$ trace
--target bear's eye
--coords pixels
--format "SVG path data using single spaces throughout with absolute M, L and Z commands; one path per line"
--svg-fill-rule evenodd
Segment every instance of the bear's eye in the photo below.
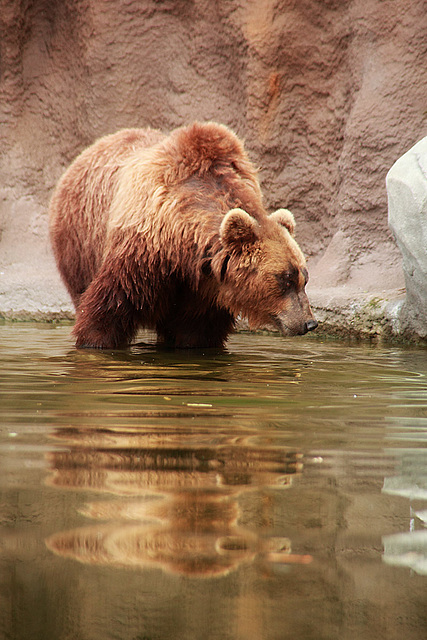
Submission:
M 286 293 L 297 286 L 298 272 L 296 269 L 291 271 L 285 271 L 279 274 L 275 274 L 275 277 L 278 284 L 282 293 Z

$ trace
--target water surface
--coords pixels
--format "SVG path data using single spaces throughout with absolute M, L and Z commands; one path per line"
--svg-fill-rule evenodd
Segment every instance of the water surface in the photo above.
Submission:
M 78 351 L 73 348 L 68 325 L 3 324 L 0 331 L 0 638 L 16 640 L 103 640 L 111 638 L 126 640 L 239 640 L 426 639 L 427 628 L 427 350 L 324 341 L 311 336 L 286 340 L 278 336 L 239 334 L 230 339 L 226 353 L 157 351 L 150 334 L 140 335 L 141 343 L 129 350 L 112 352 Z

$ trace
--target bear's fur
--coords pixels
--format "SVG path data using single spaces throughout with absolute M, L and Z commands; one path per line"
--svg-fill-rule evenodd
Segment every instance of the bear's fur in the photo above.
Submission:
M 256 174 L 239 139 L 225 126 L 214 123 L 195 123 L 175 130 L 168 136 L 151 129 L 124 130 L 98 140 L 75 160 L 58 183 L 50 203 L 50 229 L 53 248 L 60 272 L 76 307 L 75 338 L 78 347 L 117 348 L 129 344 L 140 326 L 156 329 L 160 343 L 177 347 L 222 347 L 233 328 L 237 315 L 246 316 L 253 327 L 274 323 L 284 335 L 302 334 L 316 326 L 304 288 L 307 280 L 305 259 L 293 236 L 295 224 L 292 214 L 283 208 L 267 216 Z

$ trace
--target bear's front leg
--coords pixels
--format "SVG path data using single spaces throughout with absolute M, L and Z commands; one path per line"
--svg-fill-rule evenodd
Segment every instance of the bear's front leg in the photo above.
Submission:
M 100 273 L 92 282 L 82 296 L 76 314 L 76 322 L 72 332 L 76 338 L 76 347 L 85 348 L 112 349 L 127 347 L 137 332 L 140 314 L 131 301 L 130 294 L 125 292 L 119 281 L 112 279 L 111 273 Z
M 156 328 L 158 339 L 158 343 L 169 348 L 188 349 L 197 349 L 206 348 L 223 349 L 228 336 L 234 330 L 234 319 L 227 311 L 216 308 L 205 308 L 201 313 L 200 306 L 192 304 L 187 298 L 184 305 L 175 307 L 175 315 L 157 324 Z

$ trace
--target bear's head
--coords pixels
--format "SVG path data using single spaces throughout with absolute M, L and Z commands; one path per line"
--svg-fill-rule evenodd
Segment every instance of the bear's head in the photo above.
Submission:
M 285 209 L 280 209 L 268 216 L 264 215 L 257 220 L 242 209 L 236 208 L 227 212 L 222 221 L 219 233 L 222 249 L 212 262 L 212 269 L 219 285 L 218 301 L 236 316 L 240 314 L 248 319 L 250 326 L 255 328 L 273 324 L 286 336 L 303 334 L 317 327 L 317 323 L 313 316 L 305 290 L 308 277 L 305 259 L 294 237 L 295 221 L 291 212 Z

